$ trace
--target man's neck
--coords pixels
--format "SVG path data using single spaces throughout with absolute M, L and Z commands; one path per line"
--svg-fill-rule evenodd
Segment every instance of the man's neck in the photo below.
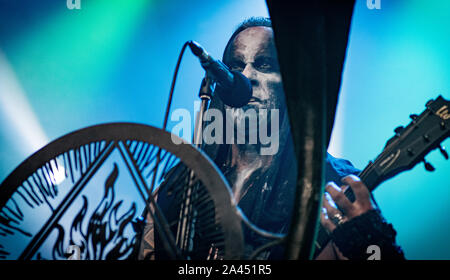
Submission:
M 232 155 L 231 166 L 235 168 L 235 172 L 234 181 L 229 183 L 233 186 L 234 197 L 238 203 L 239 199 L 246 193 L 248 185 L 248 180 L 255 172 L 262 173 L 269 168 L 273 158 L 272 156 L 260 155 L 258 145 L 232 145 Z

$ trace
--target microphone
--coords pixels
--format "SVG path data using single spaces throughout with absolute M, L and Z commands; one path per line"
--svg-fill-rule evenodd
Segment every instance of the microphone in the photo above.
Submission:
M 247 104 L 252 96 L 252 86 L 250 80 L 241 73 L 237 71 L 230 71 L 228 67 L 222 62 L 215 59 L 206 52 L 206 50 L 195 41 L 189 41 L 188 44 L 193 54 L 198 57 L 202 66 L 217 84 L 214 92 L 219 95 L 220 99 L 229 106 L 234 107 L 241 107 Z

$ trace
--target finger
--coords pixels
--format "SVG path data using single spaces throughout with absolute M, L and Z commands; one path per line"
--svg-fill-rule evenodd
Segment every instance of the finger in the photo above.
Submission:
M 326 209 L 324 207 L 321 212 L 320 219 L 320 221 L 322 225 L 328 232 L 333 232 L 336 227 L 336 226 L 329 218 L 326 213 Z
M 345 184 L 349 185 L 353 192 L 355 196 L 355 201 L 359 202 L 360 204 L 369 205 L 371 204 L 370 199 L 370 194 L 368 189 L 365 185 L 358 177 L 353 175 L 345 176 L 342 180 Z
M 324 195 L 323 205 L 323 209 L 325 216 L 328 220 L 323 222 L 328 224 L 327 228 L 331 230 L 335 230 L 333 229 L 338 225 L 342 223 L 344 223 L 349 219 L 346 217 L 333 205 L 334 203 L 331 198 L 329 194 L 328 195 L 328 196 Z M 330 225 L 333 224 L 333 226 Z
M 332 223 L 336 225 L 336 223 L 342 223 L 348 220 L 346 216 L 344 216 L 342 212 L 338 209 L 336 207 L 329 194 L 327 195 L 329 196 L 324 195 L 323 207 L 326 212 L 328 218 Z M 335 220 L 335 216 L 337 216 L 341 217 L 341 220 Z
M 353 209 L 353 205 L 352 204 L 345 195 L 343 191 L 334 183 L 330 182 L 326 185 L 325 189 L 330 195 L 333 200 L 337 205 L 339 208 L 343 210 L 346 214 L 351 213 Z
M 323 207 L 325 210 L 327 215 L 331 217 L 339 213 L 340 215 L 340 211 L 335 207 L 337 206 L 333 205 L 334 203 L 332 200 L 332 199 L 329 194 L 324 194 L 323 201 Z M 331 199 L 331 203 L 330 201 Z

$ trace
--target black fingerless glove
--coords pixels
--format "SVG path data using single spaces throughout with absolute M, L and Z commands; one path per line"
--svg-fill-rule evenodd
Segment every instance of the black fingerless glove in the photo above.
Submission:
M 400 247 L 396 245 L 395 241 L 396 233 L 391 224 L 387 223 L 378 210 L 371 210 L 361 215 L 353 218 L 347 222 L 340 225 L 332 232 L 331 237 L 334 242 L 344 256 L 352 260 L 367 260 L 370 255 L 367 251 L 368 247 L 372 245 L 377 245 L 380 249 L 380 260 L 404 260 L 405 258 L 403 252 Z

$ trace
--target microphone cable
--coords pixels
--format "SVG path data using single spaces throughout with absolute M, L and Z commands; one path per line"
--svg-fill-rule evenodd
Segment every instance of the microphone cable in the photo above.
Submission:
M 171 259 L 178 259 L 182 258 L 182 254 L 176 244 L 177 243 L 173 237 L 170 230 L 170 226 L 162 213 L 153 197 L 157 195 L 159 188 L 155 189 L 156 177 L 161 159 L 161 149 L 159 146 L 156 157 L 156 162 L 154 168 L 153 167 L 154 173 L 151 183 L 147 192 L 148 198 L 146 204 L 146 208 L 145 213 L 151 213 L 152 211 L 149 204 L 153 204 L 155 213 L 151 214 L 157 225 L 158 231 L 162 231 L 164 233 L 161 235 L 162 239 L 163 246 L 168 253 Z M 178 73 L 183 55 L 188 44 L 188 42 L 185 42 L 181 50 L 178 58 L 173 76 L 167 104 L 165 114 L 163 126 L 163 130 L 166 131 L 167 123 L 174 92 L 175 85 Z M 164 236 L 165 233 L 168 236 Z
M 178 73 L 183 55 L 184 55 L 185 50 L 189 43 L 189 41 L 188 41 L 186 42 L 185 42 L 180 52 L 175 69 L 173 76 L 170 90 L 169 95 L 168 103 L 167 104 L 166 109 L 163 126 L 163 130 L 166 130 L 167 123 L 171 105 L 173 97 L 175 85 Z
M 178 58 L 175 68 L 170 89 L 168 102 L 167 102 L 165 114 L 163 126 L 163 130 L 166 131 L 167 123 L 171 105 L 174 93 L 175 84 L 176 82 L 182 58 L 184 54 L 185 50 L 189 43 L 189 41 L 188 41 L 183 44 L 183 45 L 179 55 Z M 156 163 L 154 168 L 155 172 L 157 171 L 161 160 L 161 148 L 158 148 Z M 159 189 L 154 190 L 155 186 L 155 177 L 157 176 L 153 176 L 149 191 L 150 191 L 149 195 L 151 195 L 155 190 L 155 194 L 157 193 Z

